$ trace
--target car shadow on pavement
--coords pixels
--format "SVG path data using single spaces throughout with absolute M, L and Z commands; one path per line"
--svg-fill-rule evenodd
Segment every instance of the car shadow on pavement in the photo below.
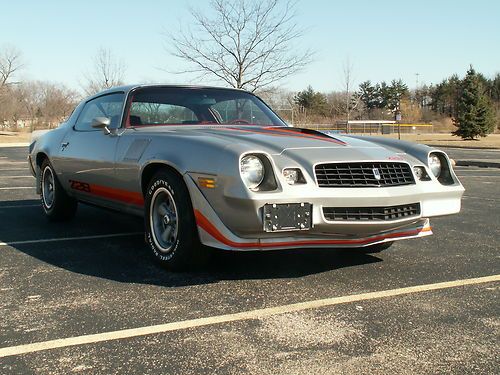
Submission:
M 75 273 L 126 283 L 148 284 L 169 287 L 205 284 L 228 280 L 295 278 L 358 265 L 380 262 L 379 258 L 361 253 L 355 249 L 304 249 L 269 251 L 235 252 L 207 249 L 213 252 L 212 258 L 203 269 L 195 272 L 174 273 L 161 268 L 150 254 L 141 234 L 128 236 L 45 242 L 13 243 L 11 247 L 49 265 Z M 142 230 L 142 219 L 84 206 L 78 212 L 74 220 L 66 223 L 49 223 L 38 208 L 10 210 L 8 221 L 0 231 L 0 241 L 18 241 L 50 238 L 90 236 L 108 233 L 128 233 Z M 13 201 L 9 204 L 22 205 L 32 204 L 37 201 Z M 16 263 L 16 256 L 12 255 L 11 263 Z M 4 263 L 10 260 L 3 258 Z M 30 234 L 25 236 L 21 233 Z
M 22 200 L 0 201 L 0 209 L 3 207 L 9 207 L 16 206 L 20 208 L 33 205 L 41 205 L 40 200 L 41 199 L 24 199 Z
M 281 250 L 269 252 L 228 252 L 206 249 L 214 253 L 207 265 L 201 270 L 190 272 L 171 272 L 160 267 L 149 254 L 147 247 L 140 235 L 128 238 L 109 238 L 98 240 L 89 240 L 79 241 L 77 245 L 71 241 L 33 244 L 16 244 L 13 248 L 52 266 L 76 273 L 125 283 L 148 284 L 168 287 L 172 287 L 207 284 L 226 280 L 296 278 L 342 268 L 380 262 L 380 258 L 360 253 L 353 249 L 313 249 Z

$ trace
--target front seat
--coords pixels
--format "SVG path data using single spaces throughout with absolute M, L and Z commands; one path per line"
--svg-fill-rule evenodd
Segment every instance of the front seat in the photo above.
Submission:
M 140 116 L 130 115 L 129 120 L 131 126 L 143 125 L 142 124 L 142 122 Z

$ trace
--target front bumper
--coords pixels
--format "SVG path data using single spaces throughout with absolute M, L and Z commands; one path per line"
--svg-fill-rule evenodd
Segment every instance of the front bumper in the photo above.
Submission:
M 351 197 L 325 196 L 314 196 L 310 191 L 308 196 L 298 196 L 294 198 L 271 199 L 266 197 L 258 200 L 252 199 L 235 203 L 234 207 L 236 211 L 242 209 L 241 216 L 229 227 L 214 210 L 192 179 L 188 177 L 186 181 L 190 192 L 201 242 L 206 245 L 222 249 L 243 250 L 268 250 L 289 248 L 352 247 L 363 247 L 379 243 L 426 236 L 433 234 L 426 214 L 451 214 L 460 210 L 460 198 L 464 189 L 457 189 L 452 199 L 448 188 L 447 194 L 439 194 L 426 197 L 429 193 L 423 192 L 419 195 L 411 194 L 407 187 L 393 188 L 398 190 L 399 194 L 382 194 L 385 189 L 363 189 L 366 194 L 356 196 L 354 192 L 361 189 L 349 189 Z M 371 205 L 393 205 L 409 203 L 416 200 L 421 202 L 421 215 L 407 219 L 384 222 L 328 222 L 322 212 L 322 207 L 332 205 L 350 206 Z M 285 203 L 310 202 L 313 206 L 313 227 L 308 231 L 264 232 L 262 217 L 262 207 L 267 203 Z M 235 224 L 245 229 L 242 233 L 233 229 Z M 376 190 L 379 194 L 370 197 L 368 190 Z
M 192 195 L 196 193 L 201 194 L 203 198 L 229 230 L 241 238 L 271 237 L 280 236 L 275 233 L 263 233 L 263 208 L 266 204 L 303 203 L 308 203 L 312 205 L 312 227 L 309 234 L 369 235 L 398 228 L 416 221 L 421 218 L 427 218 L 458 213 L 461 207 L 461 199 L 464 189 L 460 183 L 452 185 L 443 185 L 436 181 L 425 181 L 410 185 L 381 188 L 320 188 L 312 184 L 308 184 L 296 186 L 282 186 L 279 192 L 260 192 L 256 193 L 241 189 L 241 184 L 232 184 L 226 181 L 217 189 L 199 189 L 194 183 L 197 179 L 188 175 L 186 179 L 193 185 L 188 188 Z M 323 207 L 384 207 L 406 205 L 420 203 L 420 216 L 399 220 L 375 222 L 371 221 L 364 222 L 358 221 L 328 221 L 323 214 Z M 204 213 L 203 208 L 199 209 Z

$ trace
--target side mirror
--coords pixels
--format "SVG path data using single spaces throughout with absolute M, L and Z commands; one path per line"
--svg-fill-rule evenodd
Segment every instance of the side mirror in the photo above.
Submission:
M 102 129 L 104 133 L 104 134 L 109 135 L 111 132 L 109 128 L 111 121 L 109 118 L 105 117 L 97 117 L 93 119 L 91 123 L 91 127 L 97 129 Z

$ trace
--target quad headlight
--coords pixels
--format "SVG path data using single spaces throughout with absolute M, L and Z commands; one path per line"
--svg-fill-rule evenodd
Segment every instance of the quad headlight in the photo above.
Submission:
M 306 182 L 304 178 L 300 169 L 298 168 L 287 168 L 283 170 L 283 176 L 286 182 L 290 185 L 301 184 L 305 184 Z
M 437 154 L 431 153 L 429 156 L 428 160 L 428 164 L 431 171 L 436 178 L 440 176 L 442 169 L 442 165 L 441 160 Z
M 240 174 L 246 186 L 250 189 L 255 189 L 261 184 L 264 179 L 265 174 L 265 170 L 264 165 L 260 158 L 254 155 L 247 155 L 242 158 L 240 162 Z
M 419 166 L 415 166 L 414 168 L 413 166 L 414 172 L 418 180 L 423 180 L 425 178 L 426 174 L 424 167 Z

